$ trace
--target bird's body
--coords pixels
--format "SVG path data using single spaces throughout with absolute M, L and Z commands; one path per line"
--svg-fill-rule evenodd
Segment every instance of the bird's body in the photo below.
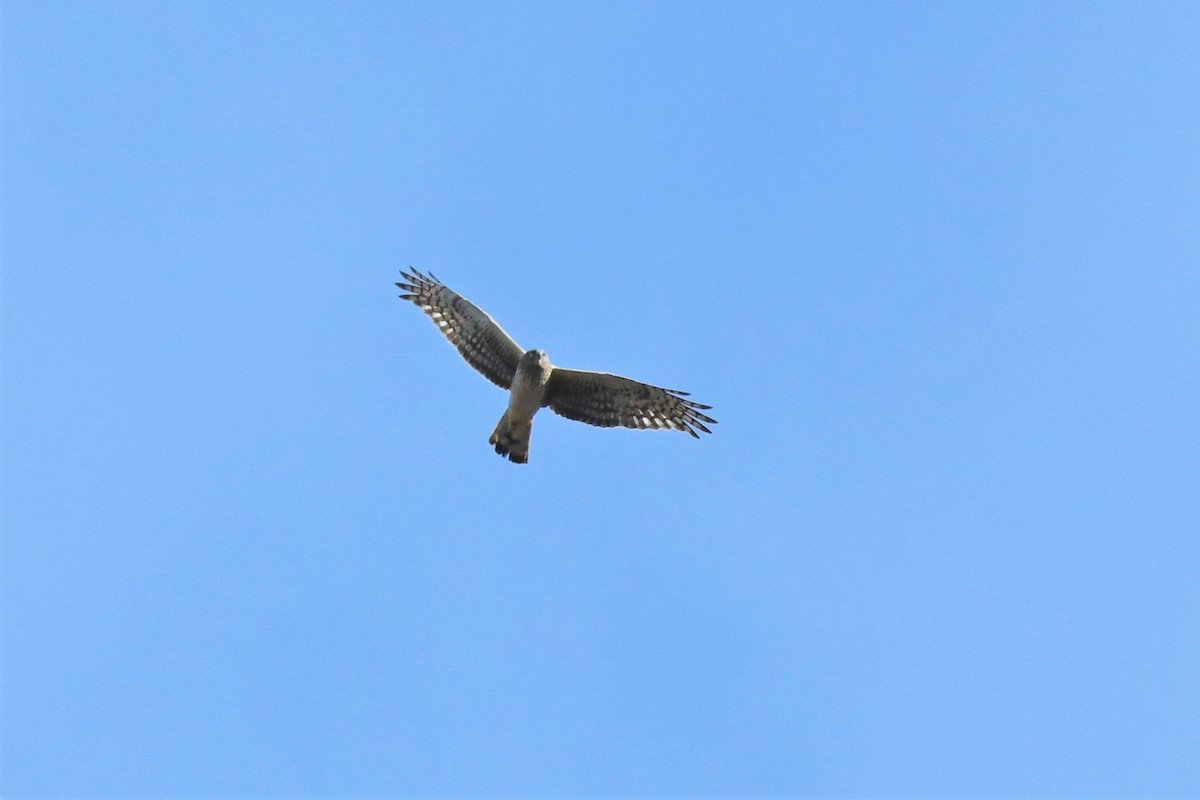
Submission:
M 553 368 L 546 354 L 539 350 L 532 350 L 522 354 L 510 388 L 509 405 L 490 438 L 489 443 L 494 445 L 497 453 L 509 457 L 514 463 L 527 463 L 532 422 L 533 417 L 542 406 Z
M 715 424 L 715 420 L 701 412 L 711 407 L 686 399 L 687 392 L 660 388 L 607 373 L 578 371 L 554 367 L 543 350 L 523 351 L 491 317 L 433 277 L 416 271 L 400 273 L 407 282 L 395 284 L 405 293 L 400 298 L 412 301 L 428 314 L 466 361 L 492 382 L 510 392 L 509 405 L 489 439 L 497 453 L 517 463 L 527 463 L 533 415 L 544 405 L 563 417 L 602 427 L 623 426 L 629 428 L 682 430 L 698 438 L 697 430 L 712 433 L 705 423 Z

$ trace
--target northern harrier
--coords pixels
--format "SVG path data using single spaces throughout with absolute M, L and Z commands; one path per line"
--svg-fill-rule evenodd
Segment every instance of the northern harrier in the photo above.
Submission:
M 466 361 L 493 383 L 510 391 L 509 405 L 488 441 L 498 453 L 516 463 L 527 463 L 533 415 L 544 405 L 563 417 L 602 427 L 621 426 L 638 429 L 676 429 L 698 438 L 697 430 L 712 433 L 705 425 L 717 422 L 703 413 L 711 407 L 686 399 L 687 392 L 656 387 L 612 374 L 571 370 L 552 366 L 544 350 L 524 351 L 490 316 L 432 276 L 427 276 L 414 269 L 411 274 L 400 271 L 406 282 L 396 284 L 403 292 L 401 299 L 410 300 L 428 314 Z

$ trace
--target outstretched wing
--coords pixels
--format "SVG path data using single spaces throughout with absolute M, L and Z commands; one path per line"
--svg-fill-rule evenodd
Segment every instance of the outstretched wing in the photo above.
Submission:
M 410 300 L 428 314 L 446 337 L 469 364 L 491 381 L 502 388 L 509 390 L 523 351 L 489 315 L 447 287 L 431 273 L 428 277 L 413 268 L 411 274 L 401 271 L 406 283 L 395 283 L 405 293 L 400 295 L 401 299 Z
M 715 420 L 701 412 L 711 407 L 687 399 L 687 392 L 660 388 L 611 374 L 563 369 L 555 367 L 550 376 L 543 403 L 556 413 L 567 418 L 602 427 L 622 426 L 639 429 L 674 429 L 684 431 L 699 439 L 696 429 L 711 434 L 705 423 L 716 424 Z

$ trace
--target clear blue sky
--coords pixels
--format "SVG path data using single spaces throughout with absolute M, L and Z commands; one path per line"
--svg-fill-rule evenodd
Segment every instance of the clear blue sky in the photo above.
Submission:
M 1200 795 L 1200 7 L 1194 3 L 338 3 L 3 3 L 2 14 L 3 645 L 0 788 L 5 796 L 857 796 Z M 560 365 L 610 371 L 692 392 L 721 421 L 712 437 L 591 428 L 545 413 L 536 420 L 529 466 L 504 463 L 485 443 L 507 397 L 469 369 L 392 284 L 408 264 L 432 271 Z

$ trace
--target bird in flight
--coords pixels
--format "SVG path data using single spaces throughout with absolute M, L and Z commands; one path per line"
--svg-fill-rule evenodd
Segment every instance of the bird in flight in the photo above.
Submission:
M 412 269 L 411 273 L 400 271 L 404 281 L 395 283 L 403 292 L 400 297 L 420 307 L 471 366 L 510 394 L 508 407 L 488 440 L 498 454 L 516 463 L 528 463 L 532 418 L 542 406 L 564 417 L 600 427 L 622 426 L 634 429 L 676 429 L 698 438 L 697 430 L 712 433 L 706 425 L 717 421 L 703 413 L 712 407 L 689 400 L 687 392 L 661 388 L 608 373 L 572 370 L 553 366 L 543 350 L 523 350 L 490 316 L 432 276 Z

